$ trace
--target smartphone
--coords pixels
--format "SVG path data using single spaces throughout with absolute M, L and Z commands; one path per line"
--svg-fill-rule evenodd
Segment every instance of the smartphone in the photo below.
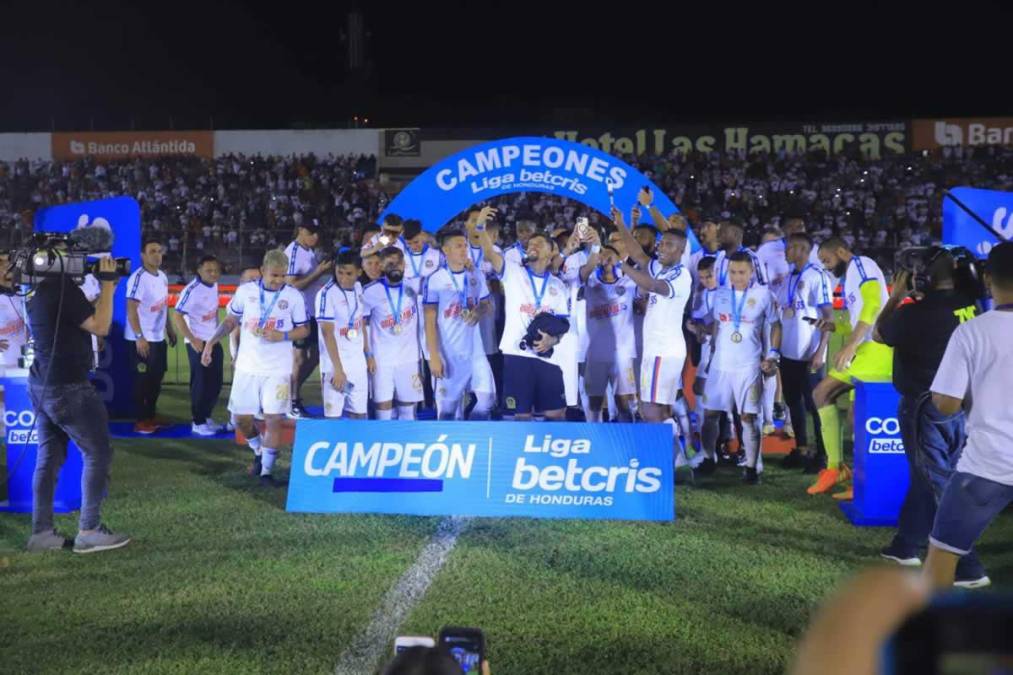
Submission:
M 965 675 L 1013 673 L 1013 642 L 1009 638 L 1013 633 L 1013 596 L 1005 594 L 965 593 L 953 593 L 938 597 L 925 609 L 907 620 L 890 639 L 883 651 L 883 672 L 898 675 L 918 674 Z
M 388 235 L 384 234 L 384 235 L 380 236 L 379 241 L 382 245 L 386 246 L 390 244 L 391 243 L 391 239 Z
M 398 636 L 395 641 L 394 646 L 395 655 L 400 653 L 409 648 L 418 646 L 431 648 L 436 646 L 433 638 L 426 636 Z
M 463 673 L 476 673 L 480 672 L 482 661 L 485 657 L 485 642 L 483 633 L 480 629 L 463 627 L 447 626 L 440 630 L 438 641 L 440 647 L 449 653 L 460 665 Z
M 590 228 L 589 223 L 589 219 L 586 217 L 578 217 L 576 223 L 576 227 L 579 238 L 583 240 L 588 237 Z
M 806 322 L 810 324 L 814 325 L 818 323 L 818 319 L 816 318 L 811 317 L 807 316 L 803 316 L 802 319 Z

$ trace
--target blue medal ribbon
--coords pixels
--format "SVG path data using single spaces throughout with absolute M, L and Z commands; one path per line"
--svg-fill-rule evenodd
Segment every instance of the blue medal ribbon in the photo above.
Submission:
M 403 298 L 404 285 L 402 284 L 398 286 L 398 292 L 399 290 L 397 305 L 394 304 L 391 292 L 386 280 L 383 280 L 382 283 L 385 289 L 386 295 L 392 312 L 395 325 L 399 325 L 401 317 L 401 310 Z
M 742 311 L 744 307 L 748 293 L 748 288 L 742 292 L 742 298 L 740 303 L 736 304 L 736 290 L 733 286 L 731 289 L 732 297 L 732 314 L 734 329 L 736 333 L 741 333 L 740 329 L 742 318 Z
M 527 266 L 525 269 L 528 275 L 534 297 L 535 303 L 536 313 L 540 310 L 549 279 L 549 275 L 546 271 L 540 292 L 536 287 L 535 276 Z
M 408 255 L 409 261 L 411 264 L 415 277 L 420 277 L 421 259 L 425 254 L 428 249 L 428 245 L 427 244 L 419 254 L 414 254 L 409 250 Z M 419 262 L 417 265 L 415 259 L 416 255 L 420 258 Z
M 359 307 L 358 299 L 353 288 L 352 292 L 355 302 L 355 306 L 350 312 L 346 331 L 354 329 L 355 315 Z M 338 285 L 339 290 L 341 291 L 347 305 L 349 305 L 347 298 L 347 294 L 345 289 Z
M 464 274 L 463 288 L 463 292 L 456 280 L 456 273 L 448 268 L 448 271 L 456 292 L 457 292 L 462 310 L 468 310 L 468 300 L 469 278 L 466 272 L 459 272 Z
M 794 301 L 797 290 L 804 274 L 809 268 L 814 266 L 809 262 L 802 270 L 803 271 L 797 273 L 797 278 L 794 284 L 792 284 L 792 279 L 795 275 L 794 272 L 790 278 L 789 276 L 788 285 L 788 307 L 794 308 Z
M 484 249 L 480 247 L 477 247 L 477 256 L 473 253 L 476 249 L 476 247 L 470 247 L 469 254 L 474 265 L 477 270 L 480 266 L 484 257 Z

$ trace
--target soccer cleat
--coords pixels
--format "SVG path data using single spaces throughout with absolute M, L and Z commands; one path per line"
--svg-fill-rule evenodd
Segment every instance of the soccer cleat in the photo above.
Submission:
M 742 479 L 745 484 L 752 485 L 758 485 L 760 482 L 758 471 L 755 467 L 746 467 Z
M 833 494 L 832 496 L 835 500 L 842 501 L 849 501 L 853 500 L 854 496 L 852 487 L 849 487 L 841 491 Z
M 73 550 L 76 553 L 84 554 L 116 549 L 126 546 L 130 541 L 129 537 L 112 533 L 105 525 L 101 525 L 96 531 L 90 534 L 79 533 L 75 539 Z
M 134 426 L 134 432 L 139 434 L 148 435 L 155 433 L 160 428 L 150 420 L 140 420 Z
M 884 559 L 892 561 L 902 566 L 909 567 L 914 567 L 921 566 L 922 562 L 916 552 L 904 549 L 891 543 L 890 545 L 880 550 L 880 556 Z
M 695 469 L 695 472 L 701 475 L 710 475 L 714 473 L 717 467 L 716 461 L 705 457 Z
M 769 436 L 774 434 L 776 430 L 774 424 L 765 424 L 762 429 L 762 436 Z
M 260 455 L 255 455 L 253 463 L 248 470 L 248 474 L 251 476 L 259 476 L 261 472 L 262 468 L 262 461 Z
M 55 529 L 50 531 L 34 534 L 30 538 L 27 543 L 26 550 L 29 552 L 39 552 L 61 550 L 69 546 L 71 541 L 60 535 Z
M 828 469 L 821 470 L 817 477 L 817 481 L 807 489 L 807 493 L 811 495 L 826 493 L 843 480 L 840 469 Z
M 954 587 L 965 589 L 973 589 L 982 588 L 991 585 L 991 580 L 986 574 L 980 577 L 965 579 L 958 579 L 954 581 Z
M 309 418 L 310 416 L 304 407 L 301 401 L 296 400 L 292 402 L 290 409 L 287 414 L 287 418 L 296 420 Z
M 261 475 L 258 480 L 260 486 L 265 487 L 277 488 L 284 487 L 285 483 L 276 479 L 271 475 Z
M 192 433 L 201 436 L 208 437 L 216 435 L 216 430 L 211 428 L 206 424 L 199 424 L 193 423 L 191 429 Z
M 782 468 L 793 469 L 801 467 L 804 461 L 802 452 L 798 448 L 794 448 L 782 459 L 781 464 Z
M 792 424 L 786 424 L 783 428 L 784 435 L 788 438 L 795 438 L 795 433 Z
M 217 434 L 222 432 L 227 431 L 226 425 L 217 423 L 216 421 L 209 417 L 205 422 L 206 426 Z

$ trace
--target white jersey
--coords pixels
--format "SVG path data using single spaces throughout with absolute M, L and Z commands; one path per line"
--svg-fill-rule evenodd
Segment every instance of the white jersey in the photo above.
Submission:
M 759 264 L 762 275 L 773 294 L 779 295 L 789 275 L 791 268 L 786 258 L 786 243 L 784 239 L 778 239 L 764 243 L 758 247 L 754 260 Z
M 286 284 L 276 291 L 265 288 L 261 281 L 253 281 L 240 285 L 228 306 L 228 312 L 241 322 L 241 335 L 239 349 L 235 364 L 235 371 L 257 376 L 282 375 L 291 375 L 293 362 L 291 341 L 270 342 L 258 335 L 255 331 L 272 329 L 287 332 L 307 323 L 308 317 L 301 292 Z
M 29 334 L 25 296 L 17 295 L 1 295 L 0 300 L 0 339 L 8 343 L 6 350 L 0 352 L 0 372 L 5 368 L 17 368 L 22 346 L 27 343 Z
M 421 296 L 422 281 L 437 271 L 443 264 L 444 259 L 441 251 L 426 244 L 420 253 L 413 253 L 406 244 L 401 247 L 404 252 L 405 262 L 405 272 L 404 276 L 405 282 L 410 284 Z
M 478 325 L 469 325 L 461 315 L 464 310 L 475 311 L 481 301 L 490 297 L 485 277 L 480 271 L 472 269 L 454 273 L 444 265 L 425 280 L 422 302 L 424 307 L 433 305 L 437 310 L 437 324 L 441 354 L 444 360 L 470 360 L 475 356 L 485 354 L 481 333 Z
M 417 293 L 408 283 L 389 285 L 384 277 L 363 287 L 364 315 L 369 317 L 369 327 L 371 350 L 376 361 L 392 365 L 417 364 L 420 358 L 419 341 L 419 325 Z
M 882 271 L 876 263 L 868 257 L 855 255 L 849 262 L 843 284 L 844 301 L 849 314 L 850 322 L 853 329 L 859 322 L 864 304 L 861 294 L 861 286 L 870 281 L 879 281 L 881 306 L 885 306 L 889 296 L 886 279 Z M 863 342 L 873 341 L 873 331 L 869 330 Z
M 588 361 L 611 363 L 616 360 L 635 359 L 637 355 L 637 348 L 634 334 L 633 303 L 636 291 L 636 285 L 629 277 L 619 276 L 616 281 L 610 282 L 603 281 L 600 269 L 590 275 L 585 286 L 584 295 L 586 306 L 586 326 L 589 343 L 586 356 Z
M 83 280 L 79 287 L 84 294 L 89 303 L 93 303 L 97 300 L 101 292 L 101 285 L 97 278 L 92 274 L 87 274 Z
M 581 249 L 566 258 L 562 267 L 560 276 L 567 285 L 570 291 L 570 300 L 572 320 L 570 332 L 575 334 L 577 341 L 577 354 L 578 362 L 585 362 L 589 343 L 589 337 L 587 323 L 587 305 L 580 292 L 582 285 L 580 277 L 580 270 L 587 262 L 590 256 L 588 252 Z
M 707 257 L 716 258 L 721 251 L 709 251 L 702 247 L 691 254 L 689 262 L 686 266 L 694 282 L 694 289 L 699 283 L 699 274 L 698 270 L 700 261 Z
M 526 252 L 523 246 L 518 242 L 516 242 L 505 249 L 502 254 L 506 260 L 516 265 L 522 266 L 526 257 Z
M 284 251 L 289 261 L 287 275 L 298 278 L 306 276 L 312 273 L 321 261 L 318 255 L 313 249 L 306 249 L 295 240 L 286 247 Z M 299 292 L 303 295 L 304 305 L 308 310 L 312 308 L 318 292 L 327 281 L 328 276 L 324 275 Z
M 730 288 L 720 288 L 715 290 L 712 317 L 717 323 L 717 331 L 713 343 L 713 354 L 710 366 L 710 371 L 741 371 L 758 370 L 763 354 L 765 329 L 778 320 L 776 300 L 765 286 L 753 284 L 743 292 Z M 737 312 L 739 316 L 738 327 L 735 318 Z M 733 309 L 733 292 L 736 307 Z
M 651 277 L 665 281 L 667 285 L 666 294 L 650 293 L 643 328 L 643 345 L 641 354 L 644 358 L 663 357 L 686 358 L 686 348 L 683 326 L 685 308 L 691 294 L 692 282 L 689 274 L 680 263 L 665 269 L 658 261 L 651 259 L 648 264 L 647 271 Z
M 691 316 L 693 320 L 708 326 L 713 323 L 713 316 L 714 296 L 718 289 L 702 288 L 694 295 L 695 301 Z M 705 377 L 709 367 L 712 354 L 712 347 L 713 337 L 709 335 L 704 335 L 701 340 L 701 352 L 698 370 L 699 377 Z
M 828 274 L 808 263 L 801 272 L 793 270 L 790 274 L 787 281 L 779 290 L 777 297 L 781 309 L 782 336 L 780 351 L 785 358 L 802 361 L 808 361 L 814 357 L 821 340 L 821 334 L 812 322 L 808 322 L 804 319 L 820 319 L 822 307 L 832 306 L 832 294 Z
M 494 354 L 498 352 L 498 345 L 496 325 L 498 313 L 501 306 L 501 295 L 494 293 L 489 296 L 490 309 L 480 319 L 479 326 L 484 348 L 486 354 Z M 483 247 L 469 245 L 469 255 L 474 268 L 480 270 L 486 279 L 487 285 L 489 281 L 498 278 L 493 269 L 491 263 L 485 257 Z M 502 255 L 502 251 L 499 246 L 494 245 L 493 248 Z
M 161 342 L 165 340 L 168 296 L 168 278 L 160 269 L 156 275 L 142 267 L 133 272 L 127 280 L 127 299 L 136 301 L 139 322 L 143 338 L 149 342 Z M 125 327 L 125 339 L 135 342 L 139 337 L 134 331 L 128 320 Z
M 198 276 L 184 288 L 175 307 L 175 311 L 183 317 L 191 333 L 200 340 L 205 341 L 212 337 L 218 326 L 219 292 L 217 283 L 210 285 L 204 283 Z
M 500 347 L 503 354 L 532 358 L 538 358 L 531 349 L 521 350 L 520 344 L 532 319 L 539 313 L 547 312 L 569 318 L 569 291 L 564 282 L 547 271 L 541 275 L 536 275 L 525 266 L 513 263 L 505 254 L 503 268 L 500 272 L 505 293 L 505 325 Z M 555 350 L 551 361 L 558 364 L 556 356 L 559 350 Z
M 318 322 L 320 353 L 320 372 L 333 373 L 333 366 L 330 355 L 325 345 L 321 323 L 334 323 L 334 336 L 340 359 L 343 363 L 364 358 L 364 316 L 365 304 L 362 285 L 356 281 L 353 289 L 347 290 L 341 287 L 332 279 L 318 292 L 314 305 L 314 315 Z

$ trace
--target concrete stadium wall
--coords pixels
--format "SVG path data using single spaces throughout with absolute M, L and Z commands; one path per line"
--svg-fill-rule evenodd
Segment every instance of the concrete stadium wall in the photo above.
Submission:
M 25 158 L 32 160 L 42 159 L 47 160 L 51 159 L 52 154 L 51 133 L 0 133 L 0 161 L 11 162 Z
M 374 129 L 350 130 L 262 130 L 216 131 L 214 135 L 214 150 L 215 156 L 239 153 L 249 155 L 299 155 L 312 153 L 320 157 L 325 157 L 330 154 L 337 155 L 378 155 L 380 132 Z

